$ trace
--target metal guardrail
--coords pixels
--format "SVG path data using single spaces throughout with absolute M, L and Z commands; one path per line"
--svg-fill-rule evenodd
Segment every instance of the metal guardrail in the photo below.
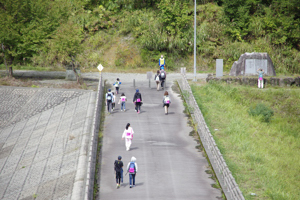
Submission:
M 211 164 L 220 184 L 227 199 L 238 200 L 243 200 L 245 199 L 237 184 L 228 167 L 211 133 L 209 129 L 194 97 L 184 72 L 182 70 L 182 79 L 178 81 L 180 88 L 186 102 L 189 106 L 188 107 L 190 113 L 193 119 L 197 124 L 197 131 Z
M 99 130 L 100 126 L 100 122 L 102 105 L 103 100 L 102 99 L 103 90 L 102 83 L 102 75 L 100 75 L 98 86 L 98 91 L 97 93 L 95 110 L 93 122 L 92 133 L 89 143 L 88 157 L 86 180 L 85 190 L 84 196 L 84 200 L 88 200 L 93 199 L 93 194 L 95 177 L 97 149 L 98 139 Z

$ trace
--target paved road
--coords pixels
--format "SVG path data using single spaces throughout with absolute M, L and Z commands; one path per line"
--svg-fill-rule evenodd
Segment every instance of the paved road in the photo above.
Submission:
M 71 199 L 75 177 L 77 172 L 80 149 L 84 143 L 84 135 L 88 135 L 92 125 L 92 120 L 94 112 L 96 92 L 80 90 L 50 89 L 11 87 L 6 87 L 0 86 L 0 199 L 6 200 L 27 199 L 62 199 Z
M 178 94 L 171 89 L 170 80 L 167 89 L 170 94 L 172 103 L 170 107 L 169 115 L 164 115 L 164 111 L 162 105 L 163 91 L 156 91 L 153 80 L 151 90 L 148 86 L 149 83 L 145 80 L 146 76 L 130 76 L 127 73 L 126 77 L 120 77 L 122 84 L 120 90 L 129 98 L 126 106 L 128 110 L 125 112 L 120 112 L 120 105 L 118 105 L 113 114 L 107 114 L 105 121 L 103 137 L 103 144 L 101 158 L 100 191 L 99 200 L 122 199 L 151 199 L 160 200 L 175 199 L 190 200 L 194 199 L 201 200 L 217 199 L 221 196 L 221 192 L 211 186 L 214 182 L 205 171 L 208 169 L 208 164 L 205 158 L 195 147 L 197 144 L 189 134 L 191 129 L 187 123 L 187 118 L 183 112 L 184 108 L 181 100 Z M 139 169 L 136 179 L 136 188 L 129 189 L 129 179 L 128 175 L 124 178 L 124 182 L 119 189 L 116 189 L 113 167 L 114 161 L 120 154 L 123 158 L 124 165 L 126 166 L 132 156 L 136 156 Z M 132 100 L 135 90 L 132 83 L 133 78 L 137 79 L 136 86 L 142 94 L 143 100 L 142 112 L 138 115 L 134 110 Z M 135 132 L 130 151 L 126 151 L 124 141 L 120 139 L 124 129 L 128 121 Z M 104 74 L 104 79 L 108 80 L 110 85 L 116 77 L 112 78 L 112 74 Z M 169 80 L 177 79 L 178 75 L 169 76 Z

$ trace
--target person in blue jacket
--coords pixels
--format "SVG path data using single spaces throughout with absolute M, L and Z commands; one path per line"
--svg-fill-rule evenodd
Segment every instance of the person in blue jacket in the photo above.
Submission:
M 159 58 L 159 62 L 160 70 L 161 70 L 165 68 L 165 60 L 162 54 L 160 60 Z

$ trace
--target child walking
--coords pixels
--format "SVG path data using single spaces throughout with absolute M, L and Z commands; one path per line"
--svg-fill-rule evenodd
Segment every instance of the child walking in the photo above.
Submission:
M 120 183 L 122 178 L 123 172 L 123 162 L 121 161 L 122 157 L 120 156 L 118 156 L 118 160 L 115 160 L 114 164 L 114 168 L 116 176 L 116 178 L 117 190 L 120 186 Z
M 171 102 L 169 95 L 167 91 L 165 91 L 163 99 L 163 106 L 165 110 L 165 115 L 168 115 L 168 109 Z
M 112 92 L 113 97 L 112 102 L 112 109 L 114 112 L 115 105 L 116 97 L 114 92 Z
M 127 99 L 124 93 L 122 93 L 120 97 L 120 99 L 118 103 L 119 105 L 121 102 L 121 111 L 124 111 L 125 113 L 126 107 L 126 103 Z
M 114 84 L 113 84 L 115 88 L 116 94 L 119 94 L 119 88 L 121 83 L 118 77 L 117 80 Z
M 122 135 L 122 140 L 125 139 L 125 143 L 126 151 L 129 151 L 130 149 L 131 143 L 133 142 L 131 142 L 133 138 L 134 131 L 133 130 L 130 126 L 130 123 L 127 123 L 126 127 Z

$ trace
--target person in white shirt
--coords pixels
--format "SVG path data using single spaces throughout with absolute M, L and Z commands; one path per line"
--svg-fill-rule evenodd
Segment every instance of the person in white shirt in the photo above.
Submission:
M 130 127 L 130 123 L 127 123 L 126 127 L 122 135 L 122 140 L 125 139 L 125 143 L 126 151 L 129 151 L 130 149 L 130 145 L 131 147 L 134 132 L 132 128 Z

